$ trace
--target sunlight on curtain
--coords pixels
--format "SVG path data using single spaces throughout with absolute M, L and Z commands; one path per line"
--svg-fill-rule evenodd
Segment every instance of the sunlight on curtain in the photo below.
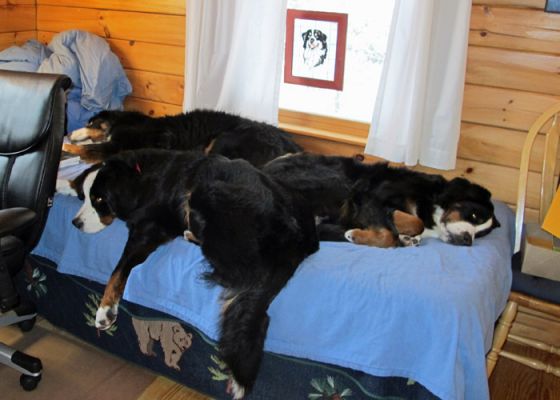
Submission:
M 365 152 L 395 162 L 403 162 L 407 165 L 419 164 L 440 169 L 453 169 L 455 165 L 460 128 L 460 122 L 465 74 L 471 4 L 471 0 L 397 0 L 380 84 Z
M 183 106 L 185 111 L 197 108 L 206 108 L 231 112 L 253 119 L 278 124 L 278 108 L 279 86 L 281 80 L 286 16 L 286 0 L 187 0 L 187 16 L 186 20 L 187 46 L 185 68 L 185 92 Z

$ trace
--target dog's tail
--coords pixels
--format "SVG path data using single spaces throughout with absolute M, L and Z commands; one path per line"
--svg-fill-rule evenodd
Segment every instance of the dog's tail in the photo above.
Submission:
M 230 292 L 225 296 L 222 309 L 221 334 L 219 343 L 220 355 L 229 368 L 232 376 L 231 386 L 233 398 L 240 399 L 252 389 L 257 377 L 263 354 L 264 343 L 269 323 L 269 317 L 267 313 L 267 309 L 279 290 L 275 290 L 268 287 L 253 287 L 239 292 Z
M 103 143 L 89 144 L 84 145 L 72 144 L 64 144 L 62 149 L 68 153 L 77 155 L 84 161 L 88 163 L 96 163 L 104 161 L 110 156 L 117 153 L 118 149 L 113 142 L 104 142 Z

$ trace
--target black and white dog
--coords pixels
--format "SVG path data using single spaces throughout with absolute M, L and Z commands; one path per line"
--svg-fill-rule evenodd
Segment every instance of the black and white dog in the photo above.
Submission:
M 353 158 L 300 153 L 271 161 L 263 168 L 264 172 L 290 190 L 305 198 L 316 215 L 327 218 L 318 228 L 321 240 L 338 240 L 380 247 L 389 247 L 417 244 L 421 237 L 436 237 L 448 243 L 471 246 L 476 238 L 483 236 L 500 225 L 495 217 L 490 191 L 463 178 L 448 180 L 439 175 L 427 174 L 400 167 L 392 167 L 385 163 L 365 163 Z
M 304 51 L 303 54 L 304 64 L 309 67 L 317 67 L 325 62 L 327 54 L 327 36 L 321 30 L 315 29 L 309 29 L 302 34 Z
M 209 110 L 194 110 L 189 112 L 171 116 L 153 117 L 138 112 L 128 111 L 103 111 L 91 118 L 86 126 L 71 133 L 70 138 L 74 143 L 90 139 L 94 144 L 65 144 L 63 148 L 67 152 L 79 155 L 82 159 L 92 163 L 99 162 L 121 151 L 145 148 L 156 148 L 172 150 L 192 150 L 201 151 L 207 154 L 220 154 L 231 159 L 241 158 L 258 167 L 281 155 L 302 151 L 300 147 L 294 142 L 290 134 L 275 126 L 224 112 Z
M 96 314 L 95 326 L 100 329 L 108 329 L 116 319 L 120 300 L 131 269 L 142 262 L 159 246 L 179 236 L 199 244 L 212 269 L 206 276 L 209 281 L 224 287 L 219 348 L 222 358 L 229 367 L 234 398 L 239 399 L 252 388 L 259 370 L 269 319 L 267 312 L 270 303 L 289 280 L 302 260 L 317 250 L 319 245 L 312 212 L 299 196 L 284 188 L 244 160 L 231 160 L 218 155 L 205 156 L 201 153 L 150 149 L 122 152 L 87 170 L 70 183 L 84 203 L 73 220 L 73 224 L 82 231 L 92 233 L 102 230 L 116 218 L 126 221 L 129 232 L 124 251 L 111 276 Z

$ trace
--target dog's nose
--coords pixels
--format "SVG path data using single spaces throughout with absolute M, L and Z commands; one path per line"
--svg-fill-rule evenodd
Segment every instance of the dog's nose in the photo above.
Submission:
M 78 218 L 74 218 L 72 221 L 72 223 L 76 228 L 81 229 L 83 226 L 83 222 L 82 220 Z
M 461 234 L 458 239 L 458 244 L 460 245 L 467 246 L 471 246 L 473 242 L 472 236 L 469 232 L 465 232 Z

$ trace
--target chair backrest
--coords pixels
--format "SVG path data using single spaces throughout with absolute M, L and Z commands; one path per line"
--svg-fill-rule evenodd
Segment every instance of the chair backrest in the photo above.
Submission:
M 59 75 L 6 71 L 0 71 L 0 209 L 15 207 L 25 207 L 37 212 L 38 222 L 29 232 L 25 232 L 24 240 L 27 251 L 34 247 L 42 232 L 54 191 L 58 166 L 65 127 L 65 90 L 70 87 L 71 81 L 67 76 Z
M 539 216 L 538 222 L 541 224 L 551 203 L 558 184 L 558 178 L 556 174 L 555 176 L 558 156 L 560 133 L 560 103 L 557 103 L 541 114 L 531 126 L 529 130 L 523 146 L 520 167 L 517 199 L 516 222 L 515 245 L 515 252 L 520 251 L 523 231 L 523 226 L 525 213 L 527 186 L 530 161 L 534 143 L 539 134 L 544 134 L 544 152 L 541 164 L 541 174 L 539 194 Z

